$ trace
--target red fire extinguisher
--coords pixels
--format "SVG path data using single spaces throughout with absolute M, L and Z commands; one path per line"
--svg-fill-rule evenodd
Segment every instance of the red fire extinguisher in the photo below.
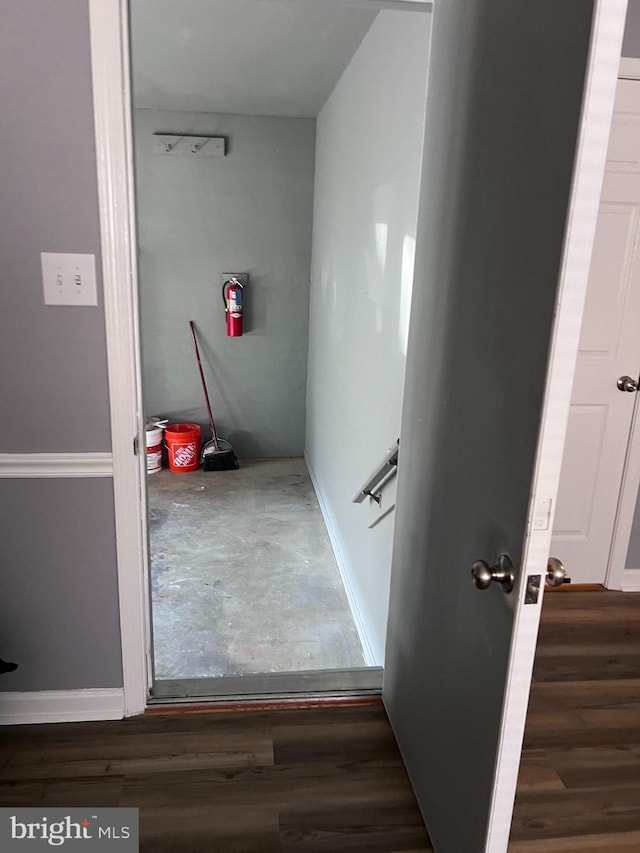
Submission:
M 227 335 L 231 337 L 243 336 L 243 307 L 242 296 L 243 286 L 237 278 L 231 278 L 223 284 L 222 289 L 223 303 L 224 301 L 227 324 Z

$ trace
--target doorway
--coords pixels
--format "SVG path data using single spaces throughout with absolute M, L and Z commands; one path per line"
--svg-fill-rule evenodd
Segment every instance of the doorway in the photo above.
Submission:
M 640 316 L 640 260 L 638 247 L 640 190 L 637 161 L 640 127 L 640 72 L 637 61 L 622 58 L 621 62 L 588 286 L 555 519 L 552 549 L 566 564 L 574 583 L 628 591 L 640 589 L 637 546 L 640 517 L 636 509 L 640 477 L 636 392 L 640 366 L 640 344 L 637 333 Z
M 364 501 L 353 501 L 399 435 L 411 296 L 424 125 L 430 15 L 375 3 L 311 4 L 226 0 L 180 4 L 134 0 L 130 2 L 143 404 L 144 416 L 200 426 L 203 440 L 209 438 L 209 425 L 187 323 L 194 319 L 217 428 L 240 459 L 240 470 L 181 473 L 165 469 L 147 477 L 155 698 L 195 696 L 380 689 L 384 653 L 395 504 L 393 478 Z M 227 336 L 221 288 L 232 276 L 244 282 L 243 336 Z

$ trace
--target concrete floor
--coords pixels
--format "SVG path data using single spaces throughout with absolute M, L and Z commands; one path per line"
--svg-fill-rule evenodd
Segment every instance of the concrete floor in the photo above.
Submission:
M 365 666 L 362 649 L 317 501 L 303 458 L 243 460 L 237 471 L 176 474 L 165 469 L 148 477 L 155 678 L 177 679 L 258 673 L 358 667 Z

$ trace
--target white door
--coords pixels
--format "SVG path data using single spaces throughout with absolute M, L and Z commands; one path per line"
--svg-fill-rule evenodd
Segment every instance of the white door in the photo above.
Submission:
M 640 133 L 640 80 L 620 80 L 618 84 L 606 168 L 590 273 L 555 520 L 552 550 L 561 555 L 575 583 L 603 583 L 606 579 L 636 396 L 617 387 L 617 379 L 625 374 L 637 381 L 640 368 Z
M 596 28 L 583 122 L 580 113 L 593 7 L 579 0 L 538 5 L 527 0 L 447 0 L 434 6 L 422 195 L 400 448 L 395 535 L 383 696 L 436 853 L 504 853 L 507 847 L 541 602 L 525 603 L 525 593 L 545 576 L 551 533 L 547 508 L 556 496 L 591 245 L 595 227 L 626 3 L 607 0 L 595 4 Z M 512 558 L 515 584 L 512 590 L 497 577 L 482 590 L 472 583 L 471 566 L 477 560 L 494 566 L 502 553 Z M 579 127 L 582 133 L 572 193 L 570 186 Z

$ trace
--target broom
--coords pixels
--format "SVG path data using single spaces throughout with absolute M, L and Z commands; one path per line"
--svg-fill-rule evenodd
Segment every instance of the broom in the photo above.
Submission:
M 191 331 L 207 409 L 212 437 L 202 448 L 200 460 L 204 471 L 217 471 L 238 469 L 240 466 L 237 458 L 230 443 L 218 437 L 215 425 L 200 356 L 196 335 L 194 321 L 189 322 Z

